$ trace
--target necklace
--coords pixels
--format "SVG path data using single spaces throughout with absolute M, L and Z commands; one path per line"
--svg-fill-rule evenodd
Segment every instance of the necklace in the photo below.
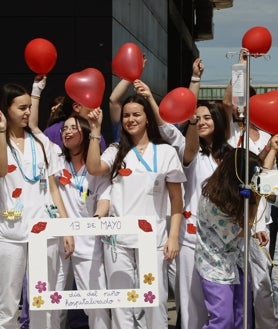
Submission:
M 32 183 L 36 182 L 41 178 L 41 174 L 37 174 L 36 166 L 37 167 L 36 159 L 36 155 L 34 139 L 32 135 L 28 135 L 30 136 L 30 140 L 32 155 L 32 167 L 33 177 L 30 178 L 26 176 L 23 170 L 22 165 L 22 164 L 18 158 L 14 148 L 12 147 L 10 148 L 13 156 L 25 181 L 32 182 Z
M 152 172 L 157 172 L 157 145 L 152 143 L 153 147 L 153 152 L 154 150 L 153 157 L 153 171 L 150 167 L 146 161 L 145 161 L 140 153 L 136 147 L 133 147 L 132 149 L 136 155 L 138 160 L 140 161 L 147 170 L 147 171 Z
M 24 143 L 24 138 L 16 138 L 18 139 L 13 138 L 12 139 L 17 146 L 20 146 L 23 141 Z
M 149 143 L 148 141 L 148 143 L 142 146 L 138 146 L 136 147 L 138 151 L 142 154 L 143 154 L 147 147 Z
M 139 147 L 141 148 L 137 148 L 140 153 L 143 154 L 145 150 L 145 147 Z

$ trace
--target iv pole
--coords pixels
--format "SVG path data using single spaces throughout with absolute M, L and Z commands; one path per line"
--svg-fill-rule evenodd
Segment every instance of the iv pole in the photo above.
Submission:
M 248 329 L 248 283 L 249 261 L 249 242 L 250 238 L 249 225 L 249 194 L 247 193 L 244 200 L 244 325 L 243 329 Z M 245 126 L 245 135 L 243 139 L 243 143 L 245 143 L 246 152 L 245 161 L 245 188 L 248 188 L 249 182 L 249 130 L 250 124 L 249 120 L 250 112 L 249 102 L 250 94 L 250 53 L 245 50 L 244 56 L 245 55 L 247 60 L 246 63 L 246 77 L 245 82 L 246 86 L 245 91 L 246 89 L 246 96 L 245 94 L 246 99 Z
M 245 96 L 244 94 L 246 107 L 245 113 L 243 119 L 243 123 L 245 126 L 245 131 L 243 135 L 243 139 L 242 143 L 245 148 L 246 152 L 245 159 L 245 177 L 244 186 L 240 192 L 240 193 L 244 198 L 244 286 L 243 290 L 244 310 L 244 324 L 243 329 L 248 329 L 248 283 L 249 261 L 249 242 L 250 238 L 249 227 L 249 199 L 250 193 L 248 177 L 249 179 L 249 129 L 250 125 L 249 120 L 249 114 L 250 110 L 249 106 L 250 90 L 250 55 L 248 51 L 244 49 L 244 53 L 241 55 L 246 57 L 246 61 L 245 82 Z M 227 54 L 226 57 L 228 58 L 232 57 L 230 52 L 230 55 Z
M 250 105 L 249 107 L 250 99 L 250 58 L 251 54 L 246 49 L 243 54 L 243 56 L 246 56 L 246 67 L 245 90 L 246 109 L 245 114 L 245 131 L 243 141 L 243 145 L 246 149 L 245 162 L 245 184 L 244 189 L 241 194 L 244 196 L 244 259 L 244 314 L 244 329 L 248 329 L 248 284 L 249 262 L 249 244 L 250 240 L 249 223 L 249 199 L 250 195 L 249 180 L 249 144 L 250 112 Z M 257 55 L 264 55 L 264 58 L 268 60 L 270 57 L 264 54 L 254 54 Z
M 243 141 L 242 141 L 246 151 L 245 162 L 245 178 L 244 187 L 241 193 L 245 199 L 244 200 L 244 289 L 243 293 L 244 301 L 244 324 L 243 329 L 248 329 L 248 284 L 249 262 L 249 244 L 250 240 L 249 223 L 249 204 L 250 190 L 248 178 L 249 178 L 249 135 L 250 121 L 249 123 L 250 115 L 250 104 L 249 106 L 250 98 L 250 55 L 259 56 L 263 56 L 267 60 L 271 59 L 269 55 L 257 53 L 255 54 L 250 54 L 246 48 L 243 53 L 246 58 L 246 65 L 245 88 L 245 101 L 246 106 L 245 117 L 243 123 L 245 123 L 245 131 Z M 226 54 L 226 58 L 230 58 L 234 55 L 231 52 L 230 55 Z

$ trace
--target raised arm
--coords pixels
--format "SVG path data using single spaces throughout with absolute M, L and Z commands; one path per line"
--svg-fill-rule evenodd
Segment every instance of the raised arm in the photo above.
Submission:
M 191 81 L 189 87 L 190 90 L 192 91 L 198 101 L 199 96 L 200 86 L 201 81 L 201 77 L 204 71 L 204 66 L 201 59 L 199 58 L 197 58 L 193 63 L 192 70 L 192 74 Z M 185 128 L 187 121 L 180 123 L 176 126 L 182 131 Z
M 107 163 L 101 160 L 100 144 L 101 134 L 101 127 L 103 116 L 102 110 L 100 108 L 96 108 L 88 113 L 88 117 L 87 118 L 91 128 L 90 139 L 86 163 L 87 169 L 90 174 L 98 176 L 99 175 L 103 175 L 109 173 L 110 169 Z
M 189 89 L 193 92 L 197 99 L 198 99 L 199 96 L 200 86 L 201 77 L 204 71 L 204 66 L 201 59 L 199 58 L 197 58 L 193 63 L 192 72 L 191 83 L 190 81 Z
M 199 142 L 199 137 L 197 129 L 198 119 L 195 115 L 189 120 L 189 121 L 185 136 L 185 147 L 183 159 L 183 164 L 186 166 L 194 159 L 197 154 L 199 150 L 200 145 Z
M 113 90 L 109 98 L 109 110 L 111 122 L 114 124 L 118 123 L 120 121 L 121 107 L 121 102 L 123 98 L 127 93 L 132 83 L 126 80 L 122 79 L 116 86 Z
M 112 92 L 109 98 L 109 112 L 111 121 L 113 124 L 117 124 L 120 120 L 121 108 L 121 103 L 123 99 L 126 95 L 129 89 L 132 85 L 132 82 L 122 79 L 115 87 Z M 143 64 L 143 68 L 144 68 L 147 61 L 147 60 L 144 54 L 143 57 L 144 59 Z
M 142 81 L 138 79 L 134 81 L 133 85 L 136 91 L 139 95 L 141 95 L 146 98 L 149 102 L 151 106 L 156 119 L 156 121 L 158 125 L 159 126 L 163 125 L 165 122 L 161 117 L 159 113 L 159 107 L 155 100 L 153 95 L 148 85 L 146 84 Z
M 32 102 L 31 113 L 29 119 L 29 126 L 34 133 L 38 133 L 41 132 L 40 128 L 38 127 L 39 117 L 39 106 L 41 93 L 45 87 L 47 77 L 42 75 L 37 75 L 34 80 L 32 88 L 31 96 Z
M 199 136 L 197 131 L 197 127 L 198 121 L 197 117 L 195 115 L 188 121 L 188 125 L 185 136 L 185 141 L 186 139 L 183 161 L 183 165 L 187 165 L 194 159 L 196 155 L 199 150 Z M 190 81 L 189 89 L 194 93 L 198 101 L 201 77 L 204 71 L 204 66 L 201 59 L 197 58 L 193 63 L 191 83 Z M 185 125 L 180 123 L 179 127 L 180 129 Z

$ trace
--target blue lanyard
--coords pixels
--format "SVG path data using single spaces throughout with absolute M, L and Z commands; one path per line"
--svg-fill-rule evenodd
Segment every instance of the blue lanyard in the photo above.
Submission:
M 36 175 L 36 166 L 37 168 L 36 160 L 36 156 L 34 140 L 33 136 L 30 134 L 29 133 L 30 139 L 31 148 L 32 156 L 32 162 L 33 178 L 30 178 L 25 175 L 23 171 L 22 166 L 13 147 L 11 149 L 12 154 L 17 164 L 24 179 L 25 180 L 32 183 L 36 182 L 40 179 L 41 175 L 42 174 Z
M 142 156 L 135 146 L 133 146 L 132 149 L 135 153 L 138 159 L 144 166 L 149 172 L 152 172 L 152 170 L 145 160 L 144 160 Z M 157 145 L 152 143 L 153 147 L 154 154 L 153 155 L 153 172 L 157 172 Z
M 75 180 L 76 187 L 80 192 L 81 195 L 83 192 L 83 184 L 87 171 L 87 169 L 85 165 L 84 166 L 80 179 L 78 179 L 78 176 L 76 172 L 72 163 L 73 162 L 69 162 L 71 171 Z

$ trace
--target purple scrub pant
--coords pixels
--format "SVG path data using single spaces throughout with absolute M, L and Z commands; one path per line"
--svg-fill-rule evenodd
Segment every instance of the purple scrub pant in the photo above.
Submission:
M 200 277 L 206 305 L 209 315 L 209 322 L 203 326 L 202 329 L 243 329 L 244 325 L 244 278 L 242 270 L 239 269 L 240 284 L 223 284 L 212 282 Z M 248 329 L 252 329 L 252 298 L 251 283 L 248 286 Z

